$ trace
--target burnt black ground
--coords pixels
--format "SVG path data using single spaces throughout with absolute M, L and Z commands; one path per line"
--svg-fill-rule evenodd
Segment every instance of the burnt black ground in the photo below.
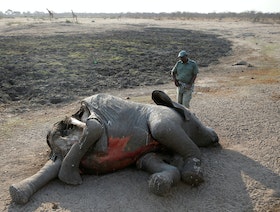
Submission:
M 52 104 L 66 103 L 81 97 L 90 95 L 110 89 L 119 89 L 132 88 L 138 86 L 145 86 L 163 84 L 171 81 L 170 71 L 177 60 L 177 54 L 182 49 L 187 49 L 190 53 L 190 58 L 196 60 L 200 68 L 217 63 L 219 58 L 230 54 L 231 48 L 231 42 L 218 36 L 197 31 L 179 29 L 146 27 L 142 30 L 130 30 L 108 31 L 100 33 L 41 36 L 0 36 L 0 104 L 19 104 L 18 111 L 23 111 L 27 108 L 36 107 Z

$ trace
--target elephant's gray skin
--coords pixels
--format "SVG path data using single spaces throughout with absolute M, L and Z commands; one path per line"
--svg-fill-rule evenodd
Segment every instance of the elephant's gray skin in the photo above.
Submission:
M 48 133 L 47 141 L 52 151 L 51 158 L 39 172 L 17 184 L 13 184 L 10 188 L 11 197 L 14 202 L 23 204 L 27 202 L 34 192 L 51 180 L 57 177 L 63 182 L 76 185 L 82 183 L 80 173 L 94 173 L 101 174 L 114 171 L 135 163 L 139 169 L 150 172 L 149 188 L 154 194 L 163 195 L 168 192 L 171 187 L 181 180 L 193 186 L 199 185 L 203 180 L 201 169 L 201 155 L 198 147 L 203 147 L 218 144 L 218 137 L 214 130 L 203 125 L 193 113 L 183 106 L 171 100 L 164 92 L 156 90 L 152 94 L 152 98 L 157 105 L 136 103 L 105 94 L 98 94 L 87 98 L 82 101 L 82 105 L 79 111 L 70 117 L 55 124 L 52 130 Z M 178 164 L 172 163 L 172 161 L 182 161 Z M 181 160 L 173 160 L 175 156 Z

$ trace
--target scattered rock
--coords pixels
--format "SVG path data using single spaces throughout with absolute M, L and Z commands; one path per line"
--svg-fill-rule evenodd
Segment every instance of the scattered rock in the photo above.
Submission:
M 50 103 L 53 104 L 58 104 L 64 101 L 63 100 L 63 99 L 59 97 L 54 97 L 50 99 Z
M 240 61 L 234 64 L 233 65 L 233 66 L 240 65 L 245 65 L 249 64 L 245 61 Z
M 238 62 L 234 64 L 233 65 L 233 66 L 237 66 L 242 65 L 249 67 L 254 67 L 254 66 L 246 61 L 242 61 L 244 60 Z

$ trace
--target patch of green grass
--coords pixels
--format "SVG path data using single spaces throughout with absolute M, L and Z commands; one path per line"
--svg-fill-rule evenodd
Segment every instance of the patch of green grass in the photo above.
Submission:
M 139 75 L 139 71 L 135 69 L 129 69 L 129 73 L 131 76 L 135 76 Z
M 278 43 L 267 43 L 267 44 L 263 46 L 263 53 L 269 56 L 275 54 L 275 52 L 277 52 L 279 50 L 280 46 Z
M 84 59 L 88 57 L 88 54 L 86 54 L 83 52 L 70 52 L 68 55 L 69 58 L 76 59 Z
M 23 124 L 23 122 L 22 118 L 18 117 L 14 117 L 12 118 L 6 119 L 6 122 L 2 124 L 1 125 L 0 132 L 1 136 L 5 137 L 6 139 L 12 137 L 13 135 L 13 133 L 14 129 L 18 127 L 18 126 Z
M 108 57 L 108 60 L 111 62 L 116 62 L 123 61 L 125 58 L 119 55 L 114 55 L 116 56 L 112 56 Z
M 63 66 L 63 64 L 61 62 L 57 61 L 52 61 L 48 63 L 48 65 L 53 66 Z
M 279 83 L 280 81 L 279 70 L 277 69 L 259 69 L 255 70 L 249 70 L 245 72 L 239 73 L 241 72 L 233 74 L 230 79 L 231 79 L 230 82 L 226 82 L 236 86 L 243 86 L 259 84 L 272 84 Z
M 40 75 L 42 76 L 43 79 L 45 76 L 49 76 L 50 74 L 49 70 L 45 69 L 41 69 L 36 71 L 38 72 L 35 74 Z
M 9 22 L 5 24 L 8 26 L 17 25 L 21 25 L 23 23 L 18 21 L 12 21 L 14 22 Z

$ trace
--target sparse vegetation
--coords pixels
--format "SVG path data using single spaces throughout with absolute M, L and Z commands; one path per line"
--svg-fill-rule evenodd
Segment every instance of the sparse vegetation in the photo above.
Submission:
M 214 13 L 216 12 L 210 13 L 196 13 L 184 12 L 162 13 L 76 13 L 78 17 L 85 18 L 100 18 L 119 19 L 123 18 L 150 19 L 158 19 L 156 20 L 166 19 L 199 20 L 199 19 L 210 20 L 224 20 L 228 19 L 240 21 L 242 20 L 245 21 L 257 22 L 266 23 L 280 23 L 280 13 L 264 13 L 256 11 L 246 11 L 239 13 L 232 12 Z M 25 12 L 21 13 L 17 11 L 7 10 L 9 11 L 1 12 L 0 10 L 0 17 L 31 17 L 36 18 L 49 17 L 48 13 L 40 12 L 38 11 L 33 13 Z M 72 18 L 72 13 L 70 12 L 68 13 L 55 13 L 54 18 Z

